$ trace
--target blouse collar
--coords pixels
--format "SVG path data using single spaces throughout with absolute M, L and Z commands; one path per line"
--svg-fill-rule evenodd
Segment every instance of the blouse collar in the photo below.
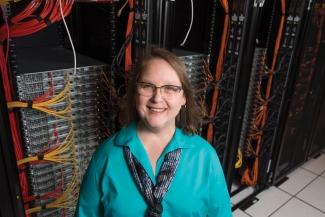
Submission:
M 136 120 L 129 125 L 125 128 L 120 131 L 117 136 L 115 141 L 115 145 L 120 146 L 128 146 L 131 152 L 146 170 L 154 184 L 156 183 L 155 178 L 147 153 L 138 136 L 137 137 L 136 125 L 137 127 Z M 175 133 L 172 139 L 167 146 L 161 155 L 158 160 L 157 165 L 156 171 L 160 171 L 160 168 L 164 158 L 167 153 L 174 150 L 179 148 L 186 149 L 194 147 L 194 143 L 191 142 L 190 135 L 183 134 L 182 130 L 176 127 Z
M 137 149 L 136 145 L 137 146 L 141 145 L 142 146 L 141 142 L 136 133 L 137 123 L 138 122 L 134 121 L 125 128 L 121 130 L 116 139 L 115 144 L 119 146 L 129 146 L 132 152 L 132 149 Z M 192 136 L 190 135 L 183 134 L 182 130 L 178 128 L 176 128 L 175 133 L 172 139 L 168 145 L 167 146 L 164 152 L 169 152 L 176 149 L 180 148 L 184 149 L 185 148 L 190 148 L 194 147 L 194 145 L 189 138 Z

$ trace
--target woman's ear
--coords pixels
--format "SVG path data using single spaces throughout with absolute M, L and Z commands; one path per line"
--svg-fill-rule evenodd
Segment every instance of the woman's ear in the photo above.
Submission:
M 182 104 L 180 105 L 184 106 L 186 103 L 186 94 L 183 94 L 182 100 Z

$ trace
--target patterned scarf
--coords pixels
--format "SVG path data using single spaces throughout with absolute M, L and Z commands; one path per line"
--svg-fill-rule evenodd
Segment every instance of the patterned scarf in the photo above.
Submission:
M 170 185 L 173 180 L 179 162 L 181 151 L 181 149 L 177 149 L 166 154 L 162 166 L 158 175 L 156 186 L 154 186 L 149 176 L 143 167 L 138 161 L 127 146 L 124 146 L 124 156 L 128 165 L 130 171 L 145 199 L 148 205 L 148 209 L 146 210 L 145 217 L 160 217 L 163 210 L 161 203 L 164 197 L 168 190 Z

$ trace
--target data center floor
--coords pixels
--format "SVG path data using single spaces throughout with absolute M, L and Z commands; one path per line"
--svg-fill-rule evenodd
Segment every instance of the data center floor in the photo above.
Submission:
M 311 159 L 303 165 L 295 170 L 287 176 L 288 179 L 283 183 L 278 186 L 273 186 L 257 195 L 256 203 L 244 210 L 240 209 L 236 209 L 233 213 L 233 217 L 307 217 L 325 217 L 325 155 L 324 150 L 322 155 Z

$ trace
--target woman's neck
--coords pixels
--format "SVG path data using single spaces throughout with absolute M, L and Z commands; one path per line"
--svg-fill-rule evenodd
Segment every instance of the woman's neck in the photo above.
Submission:
M 167 141 L 168 144 L 174 135 L 176 128 L 176 126 L 157 130 L 152 129 L 145 125 L 145 123 L 141 120 L 139 120 L 137 124 L 137 133 L 140 139 L 141 138 L 149 138 L 150 140 Z
M 156 164 L 159 158 L 173 137 L 175 132 L 176 126 L 173 130 L 172 128 L 159 131 L 152 131 L 147 128 L 141 120 L 137 123 L 137 134 L 147 153 L 151 164 L 154 175 L 156 175 Z

